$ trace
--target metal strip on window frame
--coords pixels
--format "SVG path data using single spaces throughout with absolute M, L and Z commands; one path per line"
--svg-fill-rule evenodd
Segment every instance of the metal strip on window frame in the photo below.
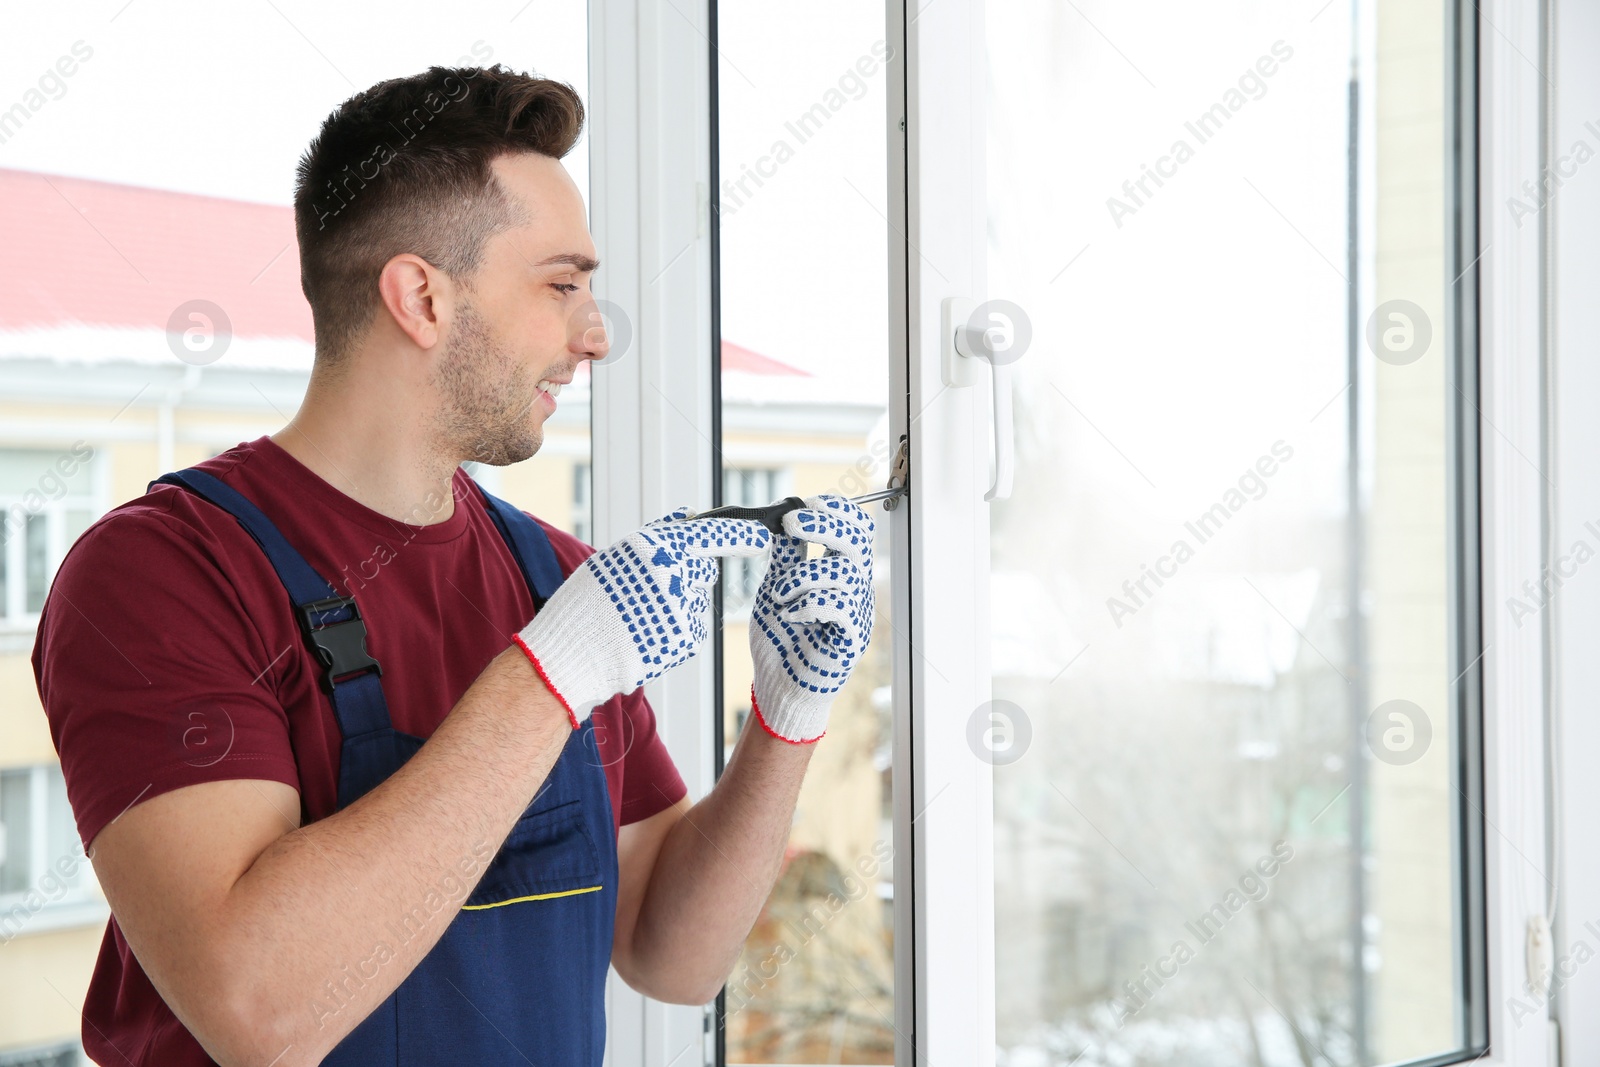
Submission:
M 1481 1056 L 1488 1047 L 1486 932 L 1483 802 L 1483 627 L 1479 424 L 1475 417 L 1479 401 L 1478 274 L 1469 268 L 1479 259 L 1477 213 L 1478 81 L 1476 4 L 1460 0 L 1446 7 L 1449 74 L 1447 98 L 1450 137 L 1450 196 L 1445 223 L 1451 242 L 1447 263 L 1456 283 L 1450 299 L 1446 338 L 1451 358 L 1446 362 L 1447 509 L 1455 529 L 1446 560 L 1452 644 L 1449 658 L 1452 681 L 1448 692 L 1455 721 L 1451 757 L 1459 793 L 1451 846 L 1462 880 L 1458 890 L 1458 985 L 1466 1055 Z
M 987 412 L 970 390 L 943 389 L 940 362 L 941 303 L 945 297 L 978 295 L 985 287 L 984 115 L 985 32 L 982 0 L 948 0 L 918 5 L 888 0 L 889 38 L 900 45 L 889 79 L 891 348 L 907 356 L 896 368 L 893 434 L 908 433 L 912 473 L 909 497 L 894 514 L 894 612 L 896 618 L 894 692 L 898 752 L 895 800 L 897 898 L 910 886 L 910 907 L 897 908 L 897 1063 L 945 1062 L 990 1067 L 996 1055 L 991 767 L 966 746 L 967 721 L 990 695 L 987 485 Z

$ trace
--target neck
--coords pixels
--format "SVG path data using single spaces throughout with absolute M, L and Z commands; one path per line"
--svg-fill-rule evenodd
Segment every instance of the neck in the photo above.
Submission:
M 430 525 L 448 520 L 453 515 L 452 477 L 462 458 L 446 453 L 435 439 L 413 384 L 399 376 L 363 375 L 353 368 L 336 381 L 314 370 L 303 404 L 288 424 L 270 438 L 311 471 L 345 495 L 389 518 L 418 525 Z

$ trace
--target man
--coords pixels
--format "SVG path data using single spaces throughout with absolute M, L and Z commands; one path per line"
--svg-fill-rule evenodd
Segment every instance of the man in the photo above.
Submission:
M 838 496 L 812 498 L 773 535 L 758 523 L 672 514 L 598 552 L 480 491 L 459 465 L 528 459 L 576 366 L 608 352 L 588 284 L 597 264 L 579 193 L 560 162 L 582 130 L 582 105 L 568 86 L 496 68 L 433 69 L 359 93 L 330 116 L 300 162 L 295 204 L 303 287 L 316 323 L 316 359 L 304 404 L 284 429 L 165 478 L 85 532 L 63 563 L 41 620 L 33 664 L 79 827 L 113 912 L 84 1008 L 84 1044 L 100 1064 L 600 1064 L 604 1041 L 603 986 L 609 964 L 634 988 L 668 1002 L 707 1003 L 731 968 L 780 866 L 798 789 L 835 694 L 871 635 L 871 520 Z M 692 808 L 638 687 L 693 655 L 706 637 L 718 556 L 767 554 L 771 561 L 751 617 L 756 730 L 745 730 L 716 789 Z

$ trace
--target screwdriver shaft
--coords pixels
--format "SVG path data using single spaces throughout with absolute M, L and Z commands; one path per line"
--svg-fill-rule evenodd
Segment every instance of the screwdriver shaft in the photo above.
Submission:
M 859 505 L 893 498 L 905 493 L 906 487 L 902 485 L 872 492 L 849 498 L 851 502 Z

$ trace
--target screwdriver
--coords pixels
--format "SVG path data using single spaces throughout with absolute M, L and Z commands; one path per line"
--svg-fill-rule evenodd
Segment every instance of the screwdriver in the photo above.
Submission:
M 686 517 L 690 519 L 707 518 L 732 518 L 759 522 L 774 534 L 781 535 L 785 533 L 782 524 L 783 515 L 806 506 L 804 500 L 797 496 L 791 496 L 765 506 L 754 507 L 735 505 L 726 505 Z M 892 509 L 897 498 L 906 492 L 905 484 L 849 498 L 853 504 L 862 505 L 884 500 L 886 508 Z

